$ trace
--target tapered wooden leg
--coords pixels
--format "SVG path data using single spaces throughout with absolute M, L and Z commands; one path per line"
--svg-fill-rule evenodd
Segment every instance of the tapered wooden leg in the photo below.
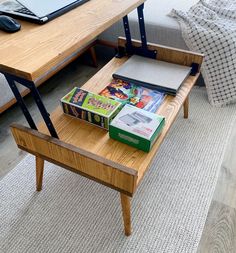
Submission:
M 44 160 L 36 156 L 36 189 L 37 191 L 41 191 L 42 189 L 43 174 L 44 168 Z
M 184 113 L 184 118 L 188 118 L 189 110 L 189 96 L 187 96 L 186 100 L 185 100 L 183 105 Z
M 131 216 L 130 201 L 130 197 L 129 197 L 126 195 L 122 193 L 120 193 L 121 200 L 122 212 L 124 225 L 125 235 L 127 236 L 131 235 Z
M 96 53 L 94 47 L 90 47 L 89 50 L 90 54 L 92 58 L 93 64 L 94 67 L 98 67 Z

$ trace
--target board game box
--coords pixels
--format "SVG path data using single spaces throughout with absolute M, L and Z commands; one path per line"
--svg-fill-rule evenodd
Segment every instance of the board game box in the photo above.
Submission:
M 165 121 L 165 117 L 152 113 L 146 111 L 133 106 L 128 104 L 126 104 L 123 108 L 118 114 L 112 121 L 109 128 L 109 133 L 110 137 L 117 140 L 142 150 L 146 152 L 149 152 L 152 146 L 163 128 Z
M 149 89 L 144 87 L 135 85 L 118 79 L 112 79 L 114 80 L 99 93 L 101 95 L 115 100 L 122 103 L 124 105 L 128 103 L 144 110 L 152 112 L 156 112 L 158 108 L 164 100 L 165 94 L 158 91 Z
M 62 98 L 61 102 L 64 113 L 86 121 L 108 130 L 110 121 L 114 118 L 116 114 L 120 111 L 121 103 L 117 101 L 95 94 L 79 88 L 75 87 L 75 88 Z

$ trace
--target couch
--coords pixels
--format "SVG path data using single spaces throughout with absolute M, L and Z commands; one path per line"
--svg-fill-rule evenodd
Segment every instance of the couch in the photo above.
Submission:
M 188 48 L 183 40 L 180 27 L 177 21 L 171 17 L 167 16 L 173 8 L 180 10 L 187 11 L 190 7 L 198 2 L 198 0 L 178 0 L 166 1 L 150 0 L 146 0 L 144 7 L 144 15 L 147 39 L 150 42 L 178 48 L 187 50 Z M 123 25 L 122 20 L 104 32 L 99 36 L 99 41 L 102 43 L 108 44 L 117 43 L 117 36 L 124 36 Z M 139 29 L 137 20 L 137 12 L 136 10 L 129 14 L 129 20 L 132 38 L 136 39 L 140 39 Z

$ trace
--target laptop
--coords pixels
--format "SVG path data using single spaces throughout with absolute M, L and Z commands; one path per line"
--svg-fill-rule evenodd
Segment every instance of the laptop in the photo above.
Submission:
M 156 90 L 172 95 L 176 95 L 177 92 L 182 84 L 189 75 L 191 71 L 191 67 L 160 61 L 136 55 L 132 55 L 113 75 L 113 78 L 120 79 L 124 81 L 133 83 L 137 85 L 143 86 L 150 89 Z
M 0 4 L 0 13 L 6 15 L 11 16 L 15 18 L 22 19 L 32 22 L 36 23 L 43 24 L 61 15 L 82 4 L 90 0 L 6 0 Z

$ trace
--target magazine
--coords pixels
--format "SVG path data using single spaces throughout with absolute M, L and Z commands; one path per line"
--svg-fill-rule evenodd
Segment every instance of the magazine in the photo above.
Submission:
M 144 110 L 151 112 L 156 112 L 161 103 L 163 102 L 165 95 L 164 93 L 154 90 L 149 89 L 144 87 L 135 85 L 118 79 L 113 79 L 113 81 L 98 94 L 115 100 L 122 103 L 123 105 L 128 104 L 130 104 Z

